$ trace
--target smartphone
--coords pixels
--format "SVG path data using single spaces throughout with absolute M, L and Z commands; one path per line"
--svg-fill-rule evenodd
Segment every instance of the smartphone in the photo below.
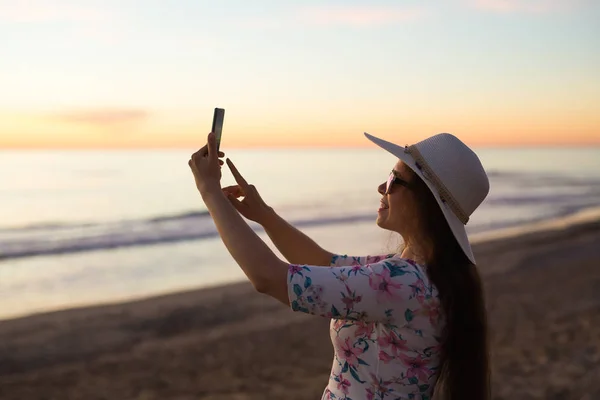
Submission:
M 221 108 L 215 108 L 213 117 L 212 130 L 216 137 L 217 151 L 219 151 L 220 147 L 224 117 L 225 110 Z

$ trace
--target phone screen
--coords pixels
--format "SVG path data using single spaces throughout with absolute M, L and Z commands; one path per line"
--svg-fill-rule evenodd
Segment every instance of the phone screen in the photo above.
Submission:
M 221 140 L 224 117 L 225 110 L 220 108 L 215 108 L 213 118 L 212 131 L 216 135 L 217 150 L 221 149 L 220 148 L 220 144 Z

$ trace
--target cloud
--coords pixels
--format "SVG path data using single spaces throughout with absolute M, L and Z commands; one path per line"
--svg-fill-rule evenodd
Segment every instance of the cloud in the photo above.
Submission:
M 300 9 L 298 15 L 303 22 L 319 25 L 340 25 L 358 27 L 372 26 L 412 21 L 423 18 L 427 13 L 426 8 L 412 8 L 392 6 L 319 6 L 317 7 L 308 7 Z
M 20 1 L 10 0 L 0 0 L 0 21 L 21 23 L 58 22 L 96 22 L 108 19 L 108 14 L 103 10 L 82 6 L 76 2 L 43 0 Z
M 475 8 L 486 11 L 500 13 L 530 13 L 535 14 L 559 12 L 571 10 L 577 8 L 585 3 L 587 0 L 469 0 L 468 3 Z
M 89 124 L 99 126 L 108 126 L 124 124 L 132 124 L 144 122 L 150 117 L 150 113 L 146 110 L 140 109 L 126 109 L 115 108 L 111 109 L 82 110 L 59 113 L 52 116 L 53 119 L 63 122 L 70 123 Z
M 56 23 L 69 24 L 69 37 L 88 39 L 105 44 L 113 44 L 122 38 L 122 31 L 116 14 L 106 9 L 100 9 L 82 5 L 82 1 L 68 0 L 0 0 L 0 22 L 6 22 L 16 24 L 41 24 Z

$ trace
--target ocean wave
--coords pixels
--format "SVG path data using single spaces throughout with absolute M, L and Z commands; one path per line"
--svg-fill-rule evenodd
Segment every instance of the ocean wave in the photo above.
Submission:
M 47 255 L 65 254 L 88 251 L 112 249 L 124 247 L 144 246 L 184 241 L 212 238 L 218 236 L 215 225 L 207 212 L 190 212 L 177 215 L 162 216 L 136 221 L 124 221 L 102 224 L 59 224 L 41 225 L 17 228 L 11 231 L 7 230 L 0 232 L 0 260 Z M 374 221 L 374 214 L 369 213 L 326 218 L 310 218 L 291 221 L 296 227 L 305 227 L 340 224 L 350 224 L 359 222 Z M 259 232 L 263 228 L 254 223 L 253 228 Z
M 527 206 L 531 205 L 546 206 L 558 206 L 573 207 L 577 209 L 595 205 L 600 201 L 600 190 L 578 193 L 578 197 L 567 193 L 553 193 L 550 195 L 546 193 L 535 194 L 535 193 L 501 197 L 497 198 L 489 198 L 485 200 L 486 205 L 491 206 Z
M 528 184 L 528 185 L 548 187 L 556 186 L 567 187 L 575 186 L 580 187 L 596 187 L 600 186 L 600 181 L 597 177 L 568 175 L 554 172 L 542 172 L 530 173 L 514 171 L 491 170 L 485 172 L 492 183 L 509 183 L 513 185 Z
M 27 234 L 21 230 L 18 235 L 0 234 L 0 261 L 19 258 L 64 254 L 140 246 L 147 246 L 194 240 L 211 239 L 219 235 L 208 213 L 200 212 L 192 212 L 175 216 L 166 216 L 136 221 L 90 225 L 61 225 L 57 228 L 44 231 L 34 228 Z M 557 208 L 548 214 L 535 214 L 513 218 L 496 219 L 468 225 L 470 233 L 479 233 L 572 214 L 589 207 L 598 206 L 599 201 L 583 203 Z M 374 213 L 333 216 L 335 217 L 295 219 L 289 222 L 300 229 L 320 226 L 349 225 L 365 222 L 374 222 Z M 254 231 L 261 231 L 263 227 L 251 222 Z M 488 209 L 487 213 L 494 212 Z
M 189 211 L 176 214 L 98 223 L 94 222 L 63 223 L 55 222 L 0 229 L 0 261 L 10 259 L 140 246 L 147 246 L 185 241 L 215 238 L 218 233 L 208 211 Z M 589 207 L 600 205 L 600 184 L 587 180 L 569 179 L 547 178 L 555 184 L 535 189 L 530 185 L 512 185 L 501 193 L 492 193 L 484 202 L 468 227 L 470 233 L 489 231 L 539 220 L 567 215 Z M 348 225 L 364 222 L 374 222 L 375 216 L 373 210 L 357 209 L 355 204 L 346 204 L 346 208 L 333 201 L 326 202 L 309 206 L 302 204 L 290 205 L 280 208 L 293 225 L 300 228 L 333 225 Z M 498 172 L 513 184 L 516 176 L 523 180 L 524 176 Z M 258 231 L 262 229 L 258 224 L 251 223 L 252 228 Z M 520 186 L 527 187 L 527 191 L 518 191 Z

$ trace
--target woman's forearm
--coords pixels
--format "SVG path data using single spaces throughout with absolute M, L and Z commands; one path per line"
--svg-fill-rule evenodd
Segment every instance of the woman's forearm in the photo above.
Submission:
M 315 241 L 289 223 L 273 211 L 261 222 L 264 229 L 277 248 L 290 263 L 295 264 L 306 264 L 318 266 L 328 266 L 334 254 L 319 246 Z
M 220 190 L 210 191 L 201 195 L 215 223 L 217 229 L 227 249 L 257 290 L 270 295 L 287 304 L 288 300 L 287 293 L 287 276 L 288 264 L 278 258 L 272 251 L 248 225 Z

